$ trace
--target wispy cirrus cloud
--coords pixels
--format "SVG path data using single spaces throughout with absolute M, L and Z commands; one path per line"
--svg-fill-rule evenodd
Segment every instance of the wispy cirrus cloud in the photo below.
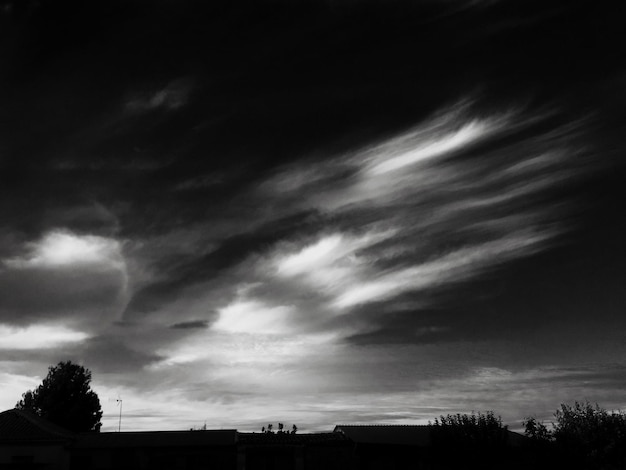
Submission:
M 358 315 L 359 306 L 371 303 L 390 302 L 407 293 L 424 293 L 423 305 L 430 304 L 429 294 L 457 283 L 470 281 L 509 262 L 530 256 L 546 248 L 568 227 L 557 221 L 556 211 L 538 201 L 549 196 L 551 187 L 578 176 L 574 153 L 563 138 L 540 136 L 517 142 L 515 148 L 501 142 L 541 121 L 541 117 L 528 118 L 520 111 L 508 111 L 498 116 L 473 118 L 469 100 L 439 113 L 411 131 L 348 155 L 327 159 L 317 167 L 295 165 L 284 169 L 258 187 L 277 204 L 286 200 L 285 211 L 314 207 L 329 223 L 316 236 L 290 237 L 274 246 L 267 255 L 256 259 L 257 267 L 251 281 L 262 286 L 256 292 L 269 291 L 274 301 L 280 301 L 282 294 L 295 309 L 310 311 L 310 306 L 300 304 L 290 292 L 297 292 L 300 298 L 317 298 L 316 316 L 327 317 L 351 311 Z M 298 191 L 298 202 L 290 201 L 288 193 Z M 577 131 L 570 127 L 570 136 Z
M 162 109 L 168 111 L 174 111 L 186 105 L 193 87 L 193 80 L 189 78 L 181 78 L 171 82 L 164 87 L 155 91 L 148 91 L 136 94 L 125 103 L 125 109 L 132 113 L 142 113 Z

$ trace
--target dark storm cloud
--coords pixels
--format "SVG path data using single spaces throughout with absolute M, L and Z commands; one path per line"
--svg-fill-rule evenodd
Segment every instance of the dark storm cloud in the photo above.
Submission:
M 75 349 L 69 357 L 77 357 L 82 363 L 89 364 L 97 373 L 111 373 L 120 374 L 120 373 L 137 371 L 148 365 L 156 362 L 162 359 L 162 357 L 148 350 L 141 350 L 133 348 L 121 338 L 106 336 L 101 336 L 90 339 L 79 347 Z
M 101 309 L 107 307 L 111 299 L 115 299 L 123 287 L 123 282 L 118 271 L 104 272 L 73 267 L 62 271 L 57 269 L 17 270 L 4 271 L 0 276 L 1 296 L 0 308 L 4 312 L 3 319 L 13 322 L 29 322 L 36 319 L 55 318 L 65 310 L 69 310 L 69 315 L 85 314 L 85 311 Z
M 36 365 L 28 371 L 33 374 L 39 373 L 47 368 L 50 364 L 71 359 L 79 363 L 86 364 L 96 375 L 112 373 L 123 373 L 141 370 L 144 367 L 163 359 L 158 355 L 150 352 L 138 350 L 127 344 L 123 337 L 104 335 L 84 338 L 80 341 L 65 344 L 61 342 L 53 347 L 40 349 L 40 345 L 33 345 L 20 350 L 3 350 L 3 361 L 17 363 L 28 362 Z
M 200 328 L 198 329 L 208 328 L 209 325 L 207 321 L 199 320 L 195 320 L 197 321 L 190 321 L 186 322 L 176 323 L 170 326 L 170 328 L 177 329 L 195 329 Z
M 114 239 L 91 235 L 81 236 L 68 231 L 58 231 L 52 230 L 37 240 L 25 242 L 13 256 L 0 260 L 0 316 L 5 323 L 27 325 L 40 321 L 56 323 L 60 321 L 73 322 L 89 327 L 100 324 L 105 324 L 118 317 L 126 301 L 128 279 L 125 262 L 122 256 L 120 244 Z

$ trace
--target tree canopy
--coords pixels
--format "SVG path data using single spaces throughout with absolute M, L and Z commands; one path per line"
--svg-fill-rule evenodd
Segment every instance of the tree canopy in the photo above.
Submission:
M 614 411 L 608 412 L 597 404 L 592 404 L 588 402 L 575 402 L 574 405 L 562 404 L 554 414 L 555 422 L 552 422 L 550 428 L 533 417 L 527 418 L 524 422 L 526 435 L 544 446 L 553 446 L 555 451 L 560 451 L 562 455 L 566 455 L 578 465 L 587 468 L 622 468 L 626 460 L 626 414 Z M 571 469 L 576 465 L 570 465 Z
M 431 437 L 435 443 L 440 440 L 447 442 L 455 442 L 474 446 L 477 445 L 489 445 L 489 446 L 506 444 L 508 435 L 507 430 L 507 426 L 503 424 L 500 416 L 496 416 L 491 410 L 485 413 L 480 412 L 468 414 L 450 414 L 435 419 L 434 423 L 429 423 L 431 428 Z
M 436 418 L 433 422 L 429 422 L 430 432 L 430 439 L 433 446 L 436 459 L 432 464 L 437 468 L 502 468 L 507 450 L 508 434 L 507 426 L 503 424 L 500 416 L 496 416 L 492 411 L 467 414 L 450 414 Z
M 74 432 L 100 431 L 102 412 L 98 395 L 90 388 L 91 376 L 91 371 L 80 365 L 68 361 L 60 362 L 55 366 L 49 367 L 48 373 L 42 384 L 33 390 L 29 390 L 24 393 L 21 400 L 16 404 L 16 408 L 30 411 L 58 425 Z

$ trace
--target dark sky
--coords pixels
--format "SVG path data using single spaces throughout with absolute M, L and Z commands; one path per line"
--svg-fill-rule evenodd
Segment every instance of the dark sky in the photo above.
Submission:
M 296 422 L 301 430 L 328 429 L 339 423 L 422 423 L 442 413 L 493 410 L 515 429 L 529 413 L 547 418 L 562 401 L 589 400 L 611 409 L 626 407 L 622 391 L 626 382 L 625 166 L 626 80 L 626 7 L 618 2 L 498 0 L 272 0 L 213 2 L 178 0 L 84 2 L 76 0 L 1 0 L 0 17 L 0 405 L 8 409 L 58 361 L 72 359 L 90 368 L 105 411 L 104 431 L 117 428 L 116 398 L 123 398 L 125 429 L 186 429 L 192 426 L 258 428 L 270 421 Z

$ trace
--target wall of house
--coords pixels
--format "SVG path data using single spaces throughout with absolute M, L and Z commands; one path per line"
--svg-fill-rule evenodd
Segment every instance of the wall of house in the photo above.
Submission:
M 74 449 L 70 470 L 157 470 L 179 470 L 236 469 L 236 454 L 234 446 L 216 447 L 165 447 L 122 448 Z
M 402 470 L 409 468 L 418 470 L 431 468 L 425 458 L 424 451 L 418 447 L 410 446 L 375 444 L 358 444 L 355 449 L 355 454 L 354 465 L 357 470 Z
M 310 446 L 305 449 L 304 462 L 304 470 L 314 470 L 318 469 L 329 470 L 349 470 L 353 468 L 353 451 L 351 445 L 343 446 Z
M 0 446 L 0 469 L 19 468 L 26 469 L 30 467 L 35 468 L 44 468 L 47 470 L 69 470 L 70 462 L 70 454 L 67 448 L 61 444 L 6 444 Z
M 353 451 L 351 444 L 341 445 L 260 445 L 239 445 L 238 452 L 237 470 L 349 470 L 353 468 L 352 455 Z

